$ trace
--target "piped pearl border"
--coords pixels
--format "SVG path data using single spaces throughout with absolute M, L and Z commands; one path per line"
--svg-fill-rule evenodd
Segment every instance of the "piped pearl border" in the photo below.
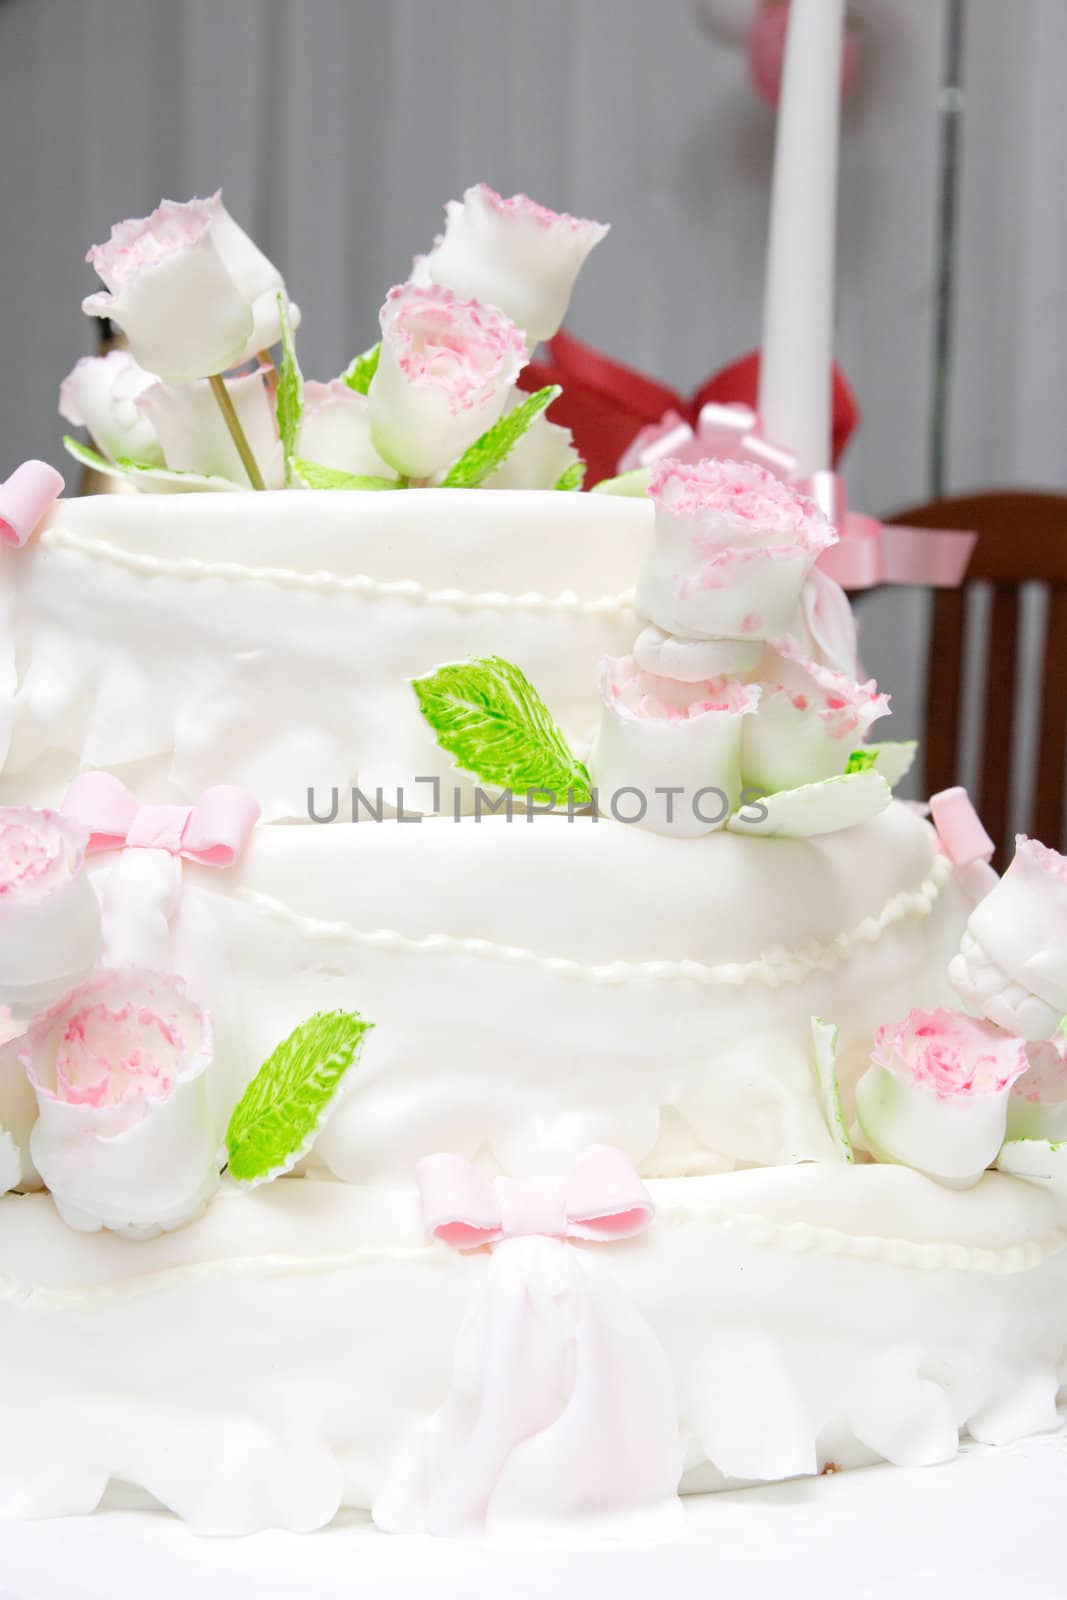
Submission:
M 712 1218 L 678 1204 L 657 1204 L 658 1217 L 673 1224 L 705 1227 L 717 1233 L 737 1235 L 740 1243 L 792 1253 L 849 1258 L 866 1263 L 931 1272 L 953 1271 L 991 1276 L 1011 1276 L 1033 1269 L 1067 1249 L 1067 1230 L 1058 1227 L 1045 1237 L 995 1248 L 847 1233 L 843 1230 L 796 1221 L 788 1223 L 756 1214 Z M 223 1257 L 153 1270 L 83 1288 L 68 1289 L 28 1284 L 13 1277 L 0 1277 L 0 1302 L 46 1312 L 94 1307 L 210 1282 L 317 1277 L 372 1266 L 398 1264 L 442 1266 L 457 1259 L 437 1242 L 416 1246 L 358 1247 L 349 1251 L 316 1255 L 271 1254 Z
M 452 588 L 431 590 L 413 580 L 380 581 L 363 574 L 343 578 L 328 571 L 303 572 L 279 567 L 253 567 L 233 562 L 208 562 L 193 558 L 164 558 L 126 550 L 101 539 L 92 539 L 55 526 L 44 531 L 39 542 L 47 548 L 69 551 L 148 578 L 167 577 L 183 581 L 218 580 L 234 583 L 265 583 L 279 588 L 330 595 L 347 595 L 370 601 L 397 601 L 415 606 L 469 612 L 485 610 L 594 617 L 623 615 L 633 610 L 633 590 L 585 601 L 569 590 L 553 598 L 536 591 L 517 595 L 492 591 L 474 593 Z
M 610 986 L 644 982 L 692 982 L 700 985 L 737 988 L 752 982 L 774 989 L 803 982 L 815 973 L 830 973 L 847 961 L 859 946 L 876 944 L 890 928 L 904 920 L 929 916 L 953 868 L 947 858 L 938 855 L 927 878 L 914 890 L 903 890 L 891 897 L 879 912 L 825 944 L 814 941 L 790 950 L 784 948 L 770 949 L 751 961 L 710 965 L 694 961 L 618 961 L 601 964 L 590 964 L 478 938 L 459 938 L 443 933 L 414 938 L 392 929 L 361 930 L 343 921 L 325 921 L 302 915 L 271 896 L 239 887 L 236 898 L 259 916 L 283 923 L 307 938 L 413 955 L 470 957 L 538 970 L 565 979 Z

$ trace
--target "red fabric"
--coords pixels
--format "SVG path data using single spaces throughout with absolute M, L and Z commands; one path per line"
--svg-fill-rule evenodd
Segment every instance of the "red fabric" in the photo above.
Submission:
M 548 344 L 546 358 L 529 363 L 519 378 L 522 388 L 531 392 L 552 383 L 562 385 L 563 393 L 552 407 L 552 419 L 572 429 L 578 451 L 588 463 L 587 487 L 615 474 L 620 457 L 642 427 L 659 422 L 665 412 L 673 411 L 692 425 L 705 402 L 742 402 L 756 407 L 760 357 L 756 351 L 716 373 L 689 399 L 584 344 L 562 329 Z M 833 457 L 835 467 L 860 419 L 858 404 L 843 373 L 835 363 L 833 370 Z

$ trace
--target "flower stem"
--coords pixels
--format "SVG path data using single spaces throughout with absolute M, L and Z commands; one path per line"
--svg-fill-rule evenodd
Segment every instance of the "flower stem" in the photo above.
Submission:
M 222 375 L 211 375 L 209 381 L 215 398 L 253 489 L 263 491 L 266 486 L 223 379 Z
M 263 377 L 268 393 L 273 397 L 277 391 L 279 375 L 272 354 L 268 348 L 257 352 L 257 359 L 263 369 Z

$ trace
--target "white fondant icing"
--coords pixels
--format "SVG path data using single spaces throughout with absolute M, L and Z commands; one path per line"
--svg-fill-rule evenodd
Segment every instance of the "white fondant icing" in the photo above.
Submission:
M 28 795 L 57 801 L 74 772 L 91 767 L 123 770 L 144 799 L 193 799 L 214 782 L 237 783 L 257 795 L 267 817 L 308 818 L 308 788 L 317 789 L 321 809 L 336 785 L 344 817 L 352 785 L 394 804 L 401 785 L 408 810 L 432 809 L 426 775 L 445 782 L 442 809 L 450 811 L 454 773 L 419 714 L 407 680 L 448 659 L 504 652 L 529 675 L 570 737 L 586 739 L 598 718 L 597 669 L 601 656 L 627 652 L 639 627 L 627 598 L 651 525 L 651 505 L 576 494 L 552 496 L 522 491 L 422 490 L 391 494 L 333 491 L 247 496 L 106 496 L 60 503 L 42 537 L 17 555 L 0 556 L 0 588 L 13 596 L 16 690 L 0 657 L 0 731 L 13 720 L 11 750 L 0 784 L 0 801 Z
M 463 1256 L 424 1241 L 416 1194 L 287 1179 L 249 1194 L 226 1188 L 206 1215 L 186 1230 L 138 1245 L 108 1236 L 78 1237 L 63 1227 L 48 1196 L 6 1197 L 0 1203 L 0 1358 L 33 1401 L 33 1427 L 13 1400 L 0 1411 L 0 1507 L 5 1515 L 62 1515 L 93 1510 L 111 1479 L 139 1485 L 204 1533 L 320 1528 L 344 1506 L 373 1507 L 408 1441 L 444 1403 L 459 1326 L 485 1284 L 492 1260 L 485 1251 Z M 669 1360 L 679 1402 L 679 1443 L 687 1446 L 682 1490 L 868 1462 L 875 1455 L 910 1465 L 946 1459 L 962 1430 L 999 1443 L 1056 1423 L 1051 1401 L 1067 1348 L 1062 1308 L 1067 1290 L 1067 1214 L 1062 1201 L 1032 1185 L 991 1173 L 969 1194 L 947 1191 L 906 1168 L 807 1166 L 651 1183 L 659 1218 L 642 1238 L 588 1249 L 648 1326 Z M 731 1224 L 737 1216 L 762 1219 L 769 1231 L 759 1241 Z M 866 1245 L 864 1251 L 823 1249 L 827 1230 Z M 992 1263 L 1011 1259 L 1010 1294 Z M 802 1251 L 791 1242 L 797 1226 L 809 1229 Z
M 354 1008 L 377 1024 L 361 1062 L 310 1157 L 350 1182 L 408 1182 L 418 1158 L 444 1148 L 519 1176 L 559 1168 L 592 1142 L 615 1143 L 647 1174 L 706 1172 L 737 1164 L 837 1159 L 810 1061 L 810 1017 L 819 1014 L 840 1029 L 839 1067 L 846 1110 L 884 1016 L 946 999 L 945 968 L 968 910 L 926 823 L 897 804 L 864 827 L 814 840 L 757 840 L 722 833 L 687 842 L 588 817 L 493 818 L 258 830 L 240 867 L 221 874 L 187 863 L 171 941 L 177 968 L 216 1018 L 219 1037 L 214 1083 L 221 1126 L 242 1088 L 278 1043 L 316 1009 Z

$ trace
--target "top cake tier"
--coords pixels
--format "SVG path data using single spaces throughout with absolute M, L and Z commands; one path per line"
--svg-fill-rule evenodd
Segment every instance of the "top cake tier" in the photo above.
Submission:
M 564 493 L 451 489 L 402 494 L 333 491 L 255 495 L 110 495 L 59 503 L 39 538 L 23 551 L 0 557 L 0 801 L 58 802 L 71 776 L 85 767 L 118 771 L 146 799 L 190 801 L 212 783 L 244 784 L 259 798 L 266 819 L 308 819 L 310 789 L 324 812 L 336 788 L 343 817 L 353 785 L 394 807 L 399 786 L 410 810 L 432 810 L 431 777 L 442 779 L 441 807 L 451 811 L 458 778 L 421 719 L 407 681 L 443 661 L 475 654 L 504 654 L 529 674 L 574 742 L 587 742 L 598 718 L 597 669 L 602 656 L 627 652 L 638 629 L 630 592 L 650 535 L 653 509 L 647 501 Z

